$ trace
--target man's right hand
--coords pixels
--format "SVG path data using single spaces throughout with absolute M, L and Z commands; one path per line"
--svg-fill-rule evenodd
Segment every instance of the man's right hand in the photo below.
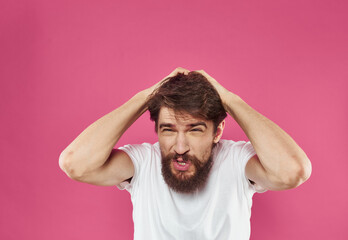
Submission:
M 111 112 L 102 117 L 93 123 L 80 134 L 61 154 L 59 158 L 59 165 L 64 172 L 71 178 L 75 180 L 95 185 L 101 185 L 108 186 L 115 185 L 133 176 L 134 172 L 134 166 L 129 156 L 124 152 L 117 149 L 113 149 L 119 139 L 123 134 L 146 110 L 146 100 L 152 93 L 166 78 L 174 76 L 178 73 L 183 73 L 188 74 L 189 70 L 178 67 L 166 77 L 151 87 L 140 92 L 134 96 L 124 104 Z
M 163 81 L 169 77 L 171 77 L 175 76 L 179 73 L 184 73 L 186 75 L 190 72 L 189 70 L 181 67 L 178 67 L 167 76 L 157 83 L 149 88 L 144 91 L 146 91 L 148 95 L 150 95 L 160 86 Z

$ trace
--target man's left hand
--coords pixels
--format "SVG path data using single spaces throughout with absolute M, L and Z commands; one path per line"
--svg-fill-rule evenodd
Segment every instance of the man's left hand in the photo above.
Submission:
M 228 95 L 233 94 L 225 88 L 220 84 L 212 77 L 209 75 L 203 70 L 197 70 L 192 72 L 197 72 L 201 74 L 207 78 L 208 80 L 214 87 L 217 91 L 218 92 L 223 104 L 224 107 L 227 111 L 226 107 Z

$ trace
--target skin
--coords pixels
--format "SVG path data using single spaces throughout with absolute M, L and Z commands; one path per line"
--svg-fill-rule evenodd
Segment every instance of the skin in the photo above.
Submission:
M 163 156 L 174 153 L 181 155 L 188 154 L 197 158 L 202 164 L 206 163 L 211 154 L 211 148 L 213 144 L 218 142 L 222 135 L 225 123 L 224 121 L 219 125 L 215 134 L 214 131 L 214 126 L 212 121 L 196 118 L 188 114 L 184 114 L 176 115 L 173 110 L 165 107 L 162 107 L 159 113 L 158 128 L 158 139 L 161 151 Z M 186 178 L 193 176 L 196 170 L 193 164 L 190 164 L 188 171 L 180 171 L 176 170 L 171 162 L 171 168 L 173 175 L 179 179 L 183 177 Z M 182 158 L 178 158 L 177 161 L 182 161 Z
M 306 181 L 310 177 L 312 169 L 311 163 L 306 154 L 288 134 L 276 124 L 255 110 L 237 95 L 229 91 L 220 84 L 203 70 L 194 71 L 200 73 L 208 79 L 218 92 L 222 101 L 224 107 L 227 113 L 235 120 L 245 133 L 252 144 L 257 154 L 248 161 L 245 171 L 248 178 L 264 189 L 277 191 L 295 188 Z
M 83 131 L 61 154 L 59 158 L 59 166 L 71 179 L 96 185 L 111 186 L 120 183 L 134 175 L 134 167 L 130 158 L 125 152 L 113 148 L 125 131 L 147 110 L 145 102 L 150 94 L 168 77 L 174 76 L 178 73 L 188 74 L 189 70 L 179 67 L 155 85 L 138 93 L 124 104 L 96 121 Z M 311 163 L 306 154 L 288 134 L 273 122 L 252 108 L 237 95 L 227 90 L 203 70 L 196 70 L 205 76 L 216 89 L 219 94 L 225 109 L 240 126 L 251 142 L 257 154 L 248 161 L 245 171 L 248 178 L 264 189 L 276 191 L 294 188 L 306 181 L 311 175 Z M 205 162 L 209 153 L 211 142 L 217 142 L 221 137 L 225 122 L 220 125 L 216 135 L 212 134 L 211 123 L 207 123 L 207 128 L 204 137 L 187 130 L 187 123 L 195 120 L 188 116 L 175 118 L 172 113 L 161 110 L 160 121 L 171 121 L 176 127 L 174 133 L 164 133 L 159 131 L 158 138 L 164 154 L 187 151 Z M 185 174 L 189 176 L 196 170 L 190 168 Z M 174 168 L 173 172 L 177 174 Z

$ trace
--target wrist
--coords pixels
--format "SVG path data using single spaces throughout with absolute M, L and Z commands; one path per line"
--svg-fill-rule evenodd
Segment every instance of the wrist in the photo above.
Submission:
M 131 100 L 138 105 L 139 109 L 139 111 L 140 111 L 142 115 L 147 109 L 146 103 L 149 95 L 148 93 L 149 92 L 144 90 L 137 93 L 133 96 Z
M 150 88 L 146 89 L 145 89 L 141 91 L 136 94 L 137 98 L 142 99 L 145 103 L 146 101 L 151 94 L 152 92 Z
M 238 101 L 239 98 L 240 97 L 235 94 L 231 92 L 226 90 L 221 96 L 221 100 L 225 109 L 229 108 L 231 104 L 237 101 Z
M 237 95 L 231 92 L 227 93 L 222 100 L 224 108 L 225 108 L 226 112 L 234 118 L 235 118 L 234 114 L 234 110 L 243 100 Z
M 148 99 L 149 96 L 153 93 L 154 89 L 155 88 L 151 87 L 146 89 L 145 89 L 138 93 L 140 94 L 140 95 L 146 99 Z

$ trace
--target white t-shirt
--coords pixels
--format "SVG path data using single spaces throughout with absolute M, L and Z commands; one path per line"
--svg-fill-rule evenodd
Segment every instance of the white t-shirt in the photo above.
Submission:
M 257 153 L 250 142 L 241 141 L 235 142 L 231 140 L 221 140 L 212 152 L 214 161 L 207 184 L 204 189 L 189 195 L 178 193 L 169 188 L 161 175 L 161 155 L 158 141 L 154 145 L 147 143 L 123 146 L 119 148 L 127 153 L 133 161 L 135 171 L 130 183 L 126 181 L 116 186 L 121 190 L 125 189 L 130 193 L 133 206 L 134 239 L 169 240 L 173 239 L 188 240 L 203 240 L 207 239 L 216 240 L 222 239 L 245 240 L 250 238 L 250 224 L 252 197 L 255 192 L 261 193 L 267 191 L 251 184 L 245 174 L 245 167 L 248 160 Z

